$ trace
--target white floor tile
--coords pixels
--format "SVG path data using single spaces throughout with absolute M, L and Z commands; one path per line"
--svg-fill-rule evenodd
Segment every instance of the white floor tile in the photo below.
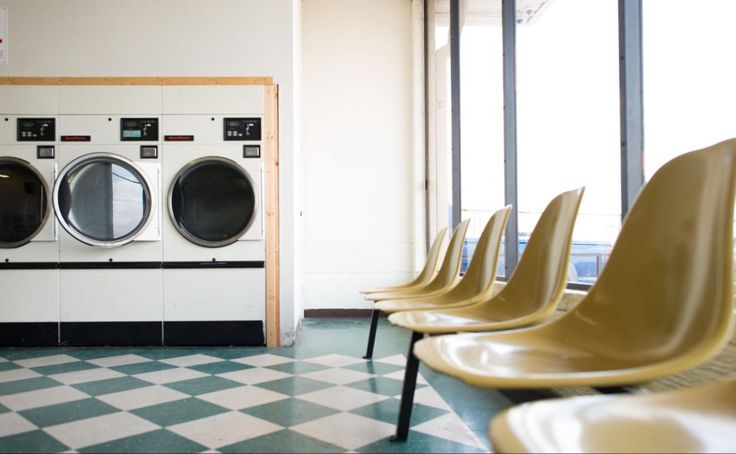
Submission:
M 342 413 L 315 420 L 292 427 L 289 429 L 307 436 L 351 450 L 358 448 L 388 437 L 396 431 L 394 425 L 361 416 L 348 413 Z
M 132 354 L 126 354 L 124 355 L 120 355 L 89 360 L 86 362 L 102 367 L 113 367 L 134 364 L 153 361 L 151 359 L 143 357 L 138 355 Z
M 63 354 L 59 355 L 54 355 L 15 361 L 15 363 L 21 366 L 30 368 L 35 367 L 39 367 L 62 364 L 79 361 L 79 360 L 68 355 Z
M 383 377 L 402 381 L 403 383 L 405 371 L 403 370 L 397 370 L 399 371 L 391 372 L 393 373 L 383 375 Z M 417 377 L 417 383 L 419 384 L 428 385 L 428 383 L 426 379 L 420 374 L 418 374 Z
M 102 368 L 96 368 L 92 369 L 88 369 L 51 375 L 48 377 L 68 385 L 117 378 L 125 376 L 125 374 L 110 369 Z
M 284 427 L 242 413 L 234 411 L 168 427 L 170 431 L 194 441 L 210 448 L 217 448 L 278 431 Z
M 270 369 L 258 368 L 252 368 L 250 369 L 241 370 L 216 375 L 217 376 L 245 384 L 255 384 L 287 378 L 293 376 L 290 374 Z
M 373 375 L 367 373 L 345 369 L 335 368 L 326 369 L 301 375 L 302 377 L 338 385 L 342 385 L 367 379 L 373 377 Z
M 150 372 L 134 375 L 134 377 L 156 384 L 164 384 L 203 377 L 208 375 L 208 374 L 185 368 L 172 368 L 172 369 Z
M 5 358 L 1 356 L 0 357 L 0 363 L 8 362 L 9 361 Z
M 191 397 L 188 395 L 164 386 L 150 386 L 148 387 L 140 388 L 129 390 L 98 396 L 97 399 L 122 410 L 128 411 L 149 406 L 170 402 Z
M 296 398 L 324 406 L 342 411 L 348 411 L 356 408 L 388 399 L 388 397 L 361 390 L 341 386 L 337 386 L 297 396 Z
M 413 430 L 436 437 L 443 438 L 459 443 L 482 449 L 487 449 L 478 438 L 455 413 L 447 413 L 447 414 L 433 419 L 412 427 Z
M 250 386 L 244 386 L 200 395 L 196 398 L 233 410 L 239 410 L 264 404 L 286 399 L 291 397 L 277 392 Z
M 18 380 L 33 378 L 41 376 L 40 374 L 28 369 L 19 368 L 0 372 L 0 383 L 8 382 Z
M 366 360 L 359 358 L 344 355 L 336 354 L 331 354 L 305 359 L 302 361 L 333 367 L 342 367 L 356 364 L 365 362 Z
M 416 390 L 414 399 L 414 403 L 418 403 L 443 410 L 452 411 L 452 410 L 449 406 L 444 400 L 433 388 L 429 387 L 424 387 Z M 402 395 L 398 395 L 393 397 L 400 399 Z
M 404 367 L 407 361 L 405 356 L 400 354 L 390 356 L 386 357 L 372 360 L 375 362 L 390 364 Z
M 202 354 L 196 354 L 160 360 L 158 361 L 160 362 L 180 367 L 189 367 L 223 361 L 223 359 Z
M 25 432 L 31 431 L 36 429 L 36 426 L 21 416 L 15 413 L 5 413 L 0 415 L 0 438 Z
M 293 358 L 285 357 L 277 355 L 269 354 L 262 354 L 260 355 L 255 355 L 236 359 L 232 359 L 231 361 L 257 367 L 265 367 L 293 362 L 294 360 Z
M 13 411 L 19 411 L 74 401 L 89 398 L 90 396 L 74 388 L 67 386 L 57 386 L 36 390 L 2 396 L 0 396 L 0 403 Z
M 45 428 L 44 431 L 73 449 L 78 449 L 93 445 L 160 429 L 158 425 L 130 413 L 120 412 L 81 420 Z

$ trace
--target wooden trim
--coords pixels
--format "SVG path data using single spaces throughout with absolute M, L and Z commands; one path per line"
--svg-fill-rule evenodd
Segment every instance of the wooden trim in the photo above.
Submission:
M 0 77 L 0 85 L 119 85 L 261 85 L 268 86 L 273 85 L 273 77 Z
M 373 310 L 371 309 L 306 309 L 304 314 L 305 318 L 363 318 L 368 319 L 372 316 Z M 382 318 L 387 318 L 389 314 L 381 312 L 380 317 Z
M 280 347 L 280 251 L 279 184 L 279 140 L 278 85 L 265 86 L 265 107 L 264 111 L 265 185 L 265 242 L 266 255 L 265 259 L 266 289 L 266 347 Z

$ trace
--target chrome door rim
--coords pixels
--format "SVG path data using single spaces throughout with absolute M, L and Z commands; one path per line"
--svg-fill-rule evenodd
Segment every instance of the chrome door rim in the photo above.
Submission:
M 13 157 L 0 157 L 0 164 L 9 163 L 19 165 L 28 169 L 38 178 L 46 194 L 46 209 L 38 227 L 26 238 L 20 241 L 12 242 L 0 242 L 0 249 L 6 249 L 17 248 L 29 243 L 43 230 L 50 215 L 51 209 L 51 199 L 48 185 L 44 176 L 29 162 L 19 158 Z
M 55 215 L 59 222 L 66 232 L 79 241 L 90 246 L 109 248 L 119 247 L 131 242 L 147 228 L 151 221 L 153 216 L 152 201 L 152 185 L 150 180 L 146 174 L 131 160 L 119 155 L 111 153 L 98 152 L 86 154 L 75 159 L 65 166 L 57 177 L 54 187 L 53 196 L 53 203 Z M 144 214 L 143 216 L 144 220 L 139 226 L 126 236 L 114 241 L 102 241 L 90 238 L 80 232 L 67 222 L 61 214 L 58 195 L 61 183 L 69 172 L 77 168 L 84 163 L 97 162 L 116 162 L 124 164 L 134 171 L 141 179 L 146 202 Z
M 210 248 L 214 248 L 223 247 L 237 242 L 251 227 L 257 215 L 257 210 L 259 209 L 256 188 L 250 175 L 236 162 L 228 158 L 217 156 L 209 156 L 190 161 L 177 172 L 169 185 L 167 202 L 170 219 L 176 230 L 185 238 L 189 241 L 197 245 Z M 253 202 L 253 214 L 243 229 L 231 237 L 225 240 L 217 241 L 205 240 L 194 235 L 183 226 L 180 226 L 176 219 L 173 209 L 172 199 L 174 187 L 181 177 L 194 168 L 206 162 L 214 162 L 224 164 L 232 168 L 244 177 L 249 183 L 254 195 Z

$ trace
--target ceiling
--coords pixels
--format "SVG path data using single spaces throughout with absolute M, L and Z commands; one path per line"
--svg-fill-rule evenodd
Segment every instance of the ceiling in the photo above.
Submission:
M 501 25 L 501 0 L 461 0 L 461 11 L 464 11 L 463 19 L 465 24 L 470 25 Z M 529 23 L 540 16 L 543 12 L 553 0 L 516 0 L 517 19 L 517 23 L 521 25 Z M 435 0 L 435 19 L 439 25 L 445 25 L 449 23 L 449 8 L 450 0 Z

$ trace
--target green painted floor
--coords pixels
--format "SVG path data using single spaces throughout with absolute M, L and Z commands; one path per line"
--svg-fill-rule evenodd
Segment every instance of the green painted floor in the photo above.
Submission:
M 0 452 L 459 452 L 486 452 L 490 449 L 485 429 L 491 417 L 510 403 L 496 391 L 476 389 L 421 367 L 409 440 L 406 444 L 389 442 L 397 416 L 409 333 L 381 320 L 372 362 L 363 360 L 369 320 L 306 319 L 295 347 L 274 349 L 258 348 L 110 348 L 0 349 Z

